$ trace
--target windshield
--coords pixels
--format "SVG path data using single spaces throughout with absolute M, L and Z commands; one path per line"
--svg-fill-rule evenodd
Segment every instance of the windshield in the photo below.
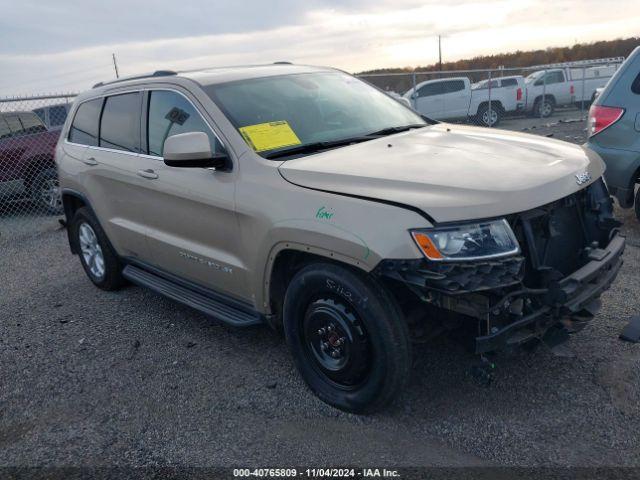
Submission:
M 428 125 L 422 117 L 397 101 L 360 80 L 340 72 L 319 72 L 266 77 L 205 86 L 204 90 L 221 109 L 251 147 L 266 158 L 272 152 L 294 147 L 298 150 L 306 145 L 322 143 L 334 143 L 353 138 L 359 140 L 377 138 L 371 134 L 390 134 L 392 129 L 398 127 Z

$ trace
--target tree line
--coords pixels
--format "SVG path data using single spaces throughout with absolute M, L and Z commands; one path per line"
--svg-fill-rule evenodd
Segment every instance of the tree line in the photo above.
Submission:
M 578 43 L 570 47 L 552 47 L 545 49 L 526 51 L 520 51 L 481 56 L 449 62 L 443 62 L 442 71 L 455 70 L 488 69 L 503 67 L 525 67 L 551 63 L 585 60 L 589 59 L 628 56 L 634 48 L 640 45 L 640 37 L 630 37 L 630 38 L 588 43 Z M 431 65 L 411 67 L 374 69 L 362 72 L 359 74 L 374 73 L 397 73 L 417 71 L 438 71 L 440 66 L 436 63 Z

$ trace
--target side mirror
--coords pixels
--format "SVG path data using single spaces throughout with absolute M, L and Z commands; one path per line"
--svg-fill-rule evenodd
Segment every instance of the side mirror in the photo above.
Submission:
M 173 167 L 190 168 L 210 168 L 223 169 L 227 167 L 229 159 L 228 155 L 223 153 L 212 154 L 208 135 L 202 132 L 188 132 L 169 136 L 164 143 L 164 163 L 169 166 Z

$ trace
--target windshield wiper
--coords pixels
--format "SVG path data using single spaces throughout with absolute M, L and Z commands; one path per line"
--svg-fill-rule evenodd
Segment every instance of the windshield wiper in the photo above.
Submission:
M 373 132 L 360 136 L 331 141 L 315 142 L 307 144 L 293 146 L 288 148 L 263 154 L 264 158 L 271 159 L 279 158 L 297 154 L 306 154 L 315 153 L 319 151 L 362 142 L 372 140 L 376 138 L 406 131 L 415 128 L 421 128 L 427 126 L 427 124 L 411 124 L 402 126 L 390 127 Z
M 409 124 L 409 125 L 390 127 L 366 134 L 367 137 L 377 137 L 389 135 L 406 131 L 416 128 L 421 128 L 427 126 L 427 124 Z
M 371 140 L 377 137 L 370 135 L 361 136 L 331 141 L 315 142 L 307 144 L 299 145 L 263 154 L 264 157 L 268 159 L 273 159 L 298 154 L 303 154 L 314 153 L 319 151 L 362 142 Z

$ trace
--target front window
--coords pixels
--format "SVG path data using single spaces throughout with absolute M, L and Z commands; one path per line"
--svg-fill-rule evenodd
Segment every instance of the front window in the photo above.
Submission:
M 212 153 L 219 153 L 225 150 L 223 146 L 191 103 L 182 95 L 172 91 L 159 90 L 150 92 L 147 123 L 148 147 L 148 154 L 162 157 L 165 141 L 169 136 L 192 132 L 205 132 L 209 137 Z
M 307 145 L 329 144 L 351 139 L 363 140 L 377 137 L 382 131 L 410 126 L 423 126 L 427 123 L 415 112 L 364 82 L 346 74 L 338 72 L 322 72 L 266 77 L 205 86 L 205 91 L 221 109 L 251 147 L 265 157 L 276 158 L 273 152 L 295 148 L 298 152 Z
M 530 75 L 526 77 L 525 82 L 528 83 L 532 83 L 544 75 L 545 72 L 543 71 L 537 71 L 530 74 Z

